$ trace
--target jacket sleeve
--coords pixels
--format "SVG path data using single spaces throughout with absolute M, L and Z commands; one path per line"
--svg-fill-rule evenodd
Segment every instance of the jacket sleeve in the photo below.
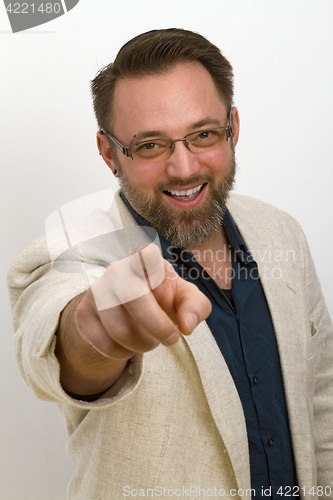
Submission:
M 73 399 L 64 391 L 60 383 L 60 365 L 55 355 L 56 335 L 60 314 L 71 299 L 87 290 L 90 285 L 87 274 L 83 272 L 60 272 L 56 270 L 50 257 L 46 236 L 41 236 L 20 254 L 13 262 L 9 270 L 7 277 L 13 319 L 14 337 L 14 351 L 15 359 L 22 376 L 36 397 L 46 401 L 61 402 L 83 408 L 103 407 L 114 403 L 128 394 L 135 388 L 141 376 L 143 360 L 137 355 L 129 366 L 124 383 L 117 393 L 113 390 L 104 394 L 103 397 L 92 403 Z M 97 262 L 94 267 L 97 275 L 104 272 L 105 267 Z
M 312 335 L 312 340 L 315 340 L 315 350 L 311 354 L 313 358 L 315 378 L 314 383 L 313 415 L 314 429 L 314 443 L 316 459 L 317 473 L 317 482 L 318 486 L 323 487 L 323 498 L 333 498 L 333 326 L 328 312 L 315 269 L 303 232 L 301 232 L 303 244 L 306 275 L 305 279 L 308 302 L 309 318 Z M 328 486 L 326 493 L 324 488 Z M 331 493 L 328 491 L 331 487 Z
M 47 243 L 44 235 L 36 240 L 15 259 L 10 268 L 7 277 L 15 335 L 14 340 L 14 353 L 16 362 L 21 373 L 26 382 L 37 397 L 49 401 L 63 399 L 64 393 L 59 383 L 60 373 L 60 367 L 54 352 L 56 341 L 55 333 L 57 328 L 60 314 L 70 300 L 85 291 L 89 285 L 84 274 L 74 274 L 62 273 L 55 271 L 49 257 Z

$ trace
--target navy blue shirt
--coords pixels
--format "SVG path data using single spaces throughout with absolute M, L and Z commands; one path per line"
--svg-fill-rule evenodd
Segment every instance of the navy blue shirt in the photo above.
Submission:
M 257 265 L 249 253 L 243 240 L 228 210 L 225 215 L 224 225 L 230 244 L 229 250 L 233 266 L 233 284 L 231 292 L 222 290 L 197 261 L 192 253 L 180 247 L 175 247 L 159 235 L 163 255 L 173 266 L 181 277 L 193 283 L 208 297 L 212 304 L 212 312 L 206 320 L 220 349 L 235 383 L 243 408 L 247 429 L 250 459 L 251 485 L 255 492 L 256 497 L 279 499 L 283 498 L 287 486 L 294 487 L 297 483 L 280 362 L 274 330 L 269 310 L 259 277 Z M 142 226 L 149 226 L 148 222 L 135 212 L 123 195 L 123 200 L 138 223 Z

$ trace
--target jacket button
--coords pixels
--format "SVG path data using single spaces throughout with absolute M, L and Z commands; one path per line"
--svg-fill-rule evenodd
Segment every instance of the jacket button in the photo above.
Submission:
M 255 375 L 253 378 L 253 383 L 256 384 L 258 383 L 258 379 Z
M 274 444 L 274 441 L 271 437 L 269 440 L 268 438 L 268 444 L 271 448 Z

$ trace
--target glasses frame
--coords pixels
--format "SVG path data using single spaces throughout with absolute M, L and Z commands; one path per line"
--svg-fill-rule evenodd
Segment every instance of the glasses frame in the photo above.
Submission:
M 171 151 L 170 156 L 174 150 L 174 144 L 177 142 L 182 141 L 189 151 L 191 151 L 189 145 L 187 141 L 187 137 L 193 134 L 201 132 L 206 132 L 211 130 L 222 129 L 226 130 L 226 143 L 230 137 L 231 138 L 233 134 L 232 121 L 232 116 L 230 110 L 229 117 L 229 125 L 226 127 L 215 127 L 207 129 L 195 131 L 188 134 L 182 138 L 177 139 L 173 140 L 169 138 L 157 138 L 150 140 L 140 141 L 127 147 L 122 144 L 113 136 L 105 130 L 101 129 L 100 132 L 101 134 L 105 134 L 118 148 L 126 157 L 130 157 L 134 160 L 131 149 L 133 146 L 137 146 L 141 144 L 152 142 L 155 140 L 167 140 L 171 142 Z

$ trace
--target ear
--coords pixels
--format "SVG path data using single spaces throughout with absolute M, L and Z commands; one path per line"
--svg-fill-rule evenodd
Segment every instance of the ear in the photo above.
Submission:
M 231 111 L 232 115 L 233 135 L 233 143 L 235 148 L 237 144 L 239 136 L 240 128 L 240 120 L 238 110 L 235 106 L 233 106 Z
M 96 136 L 98 150 L 103 159 L 114 175 L 115 170 L 116 172 L 116 167 L 113 154 L 110 147 L 108 138 L 107 137 L 103 132 L 99 131 Z

